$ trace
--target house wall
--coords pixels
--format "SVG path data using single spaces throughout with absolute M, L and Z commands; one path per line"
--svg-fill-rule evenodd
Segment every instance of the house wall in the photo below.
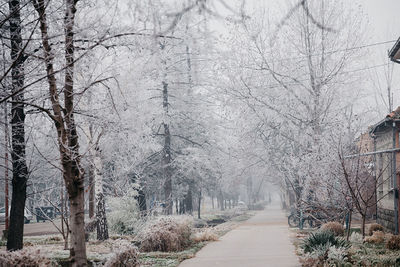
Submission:
M 376 161 L 375 168 L 377 181 L 378 183 L 377 188 L 378 210 L 381 209 L 394 210 L 394 204 L 393 199 L 394 195 L 392 190 L 393 186 L 392 172 L 393 168 L 392 163 L 392 153 L 383 153 L 375 155 Z M 393 148 L 393 135 L 391 130 L 378 134 L 376 140 L 376 149 L 377 151 L 389 149 Z
M 360 135 L 356 143 L 358 150 L 360 154 L 364 154 L 375 151 L 374 150 L 374 139 L 370 136 L 369 132 Z M 373 155 L 368 155 L 370 156 L 363 156 L 359 158 L 359 159 L 364 166 L 369 170 L 373 171 L 374 165 L 374 159 L 375 159 Z M 377 188 L 369 187 L 364 187 L 363 189 L 363 193 L 367 196 L 371 196 L 371 194 L 374 194 L 373 199 L 377 199 L 376 198 L 377 191 L 374 190 Z M 375 218 L 377 210 L 376 204 L 372 206 L 370 206 L 367 212 L 367 216 L 370 218 Z
M 389 230 L 394 231 L 395 229 L 394 199 L 394 191 L 391 189 L 394 187 L 392 175 L 393 169 L 393 153 L 383 153 L 375 155 L 376 162 L 375 165 L 376 178 L 378 183 L 377 188 L 377 198 L 378 202 L 377 209 L 377 222 L 382 225 Z M 376 143 L 376 149 L 377 151 L 389 149 L 393 149 L 393 133 L 391 127 L 388 127 L 385 132 L 381 132 L 377 134 Z M 398 139 L 398 134 L 396 134 L 396 139 Z

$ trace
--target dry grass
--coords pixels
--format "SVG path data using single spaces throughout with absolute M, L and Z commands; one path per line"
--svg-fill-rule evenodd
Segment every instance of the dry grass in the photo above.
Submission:
M 138 258 L 138 252 L 135 246 L 127 246 L 114 254 L 110 259 L 106 262 L 105 267 L 138 267 L 140 266 Z
M 400 236 L 398 235 L 392 235 L 389 239 L 386 244 L 386 248 L 390 249 L 391 250 L 399 250 L 400 248 Z
M 175 217 L 169 216 L 171 217 L 161 217 L 153 221 L 148 222 L 145 226 L 139 237 L 141 244 L 140 250 L 145 252 L 156 251 L 168 252 L 173 251 L 180 251 L 184 249 L 190 245 L 191 241 L 190 237 L 191 235 L 191 222 L 187 219 Z
M 327 230 L 332 232 L 336 236 L 343 236 L 344 234 L 344 230 L 343 225 L 337 222 L 328 222 L 324 224 L 321 227 L 322 230 Z
M 369 236 L 365 237 L 364 241 L 368 243 L 379 244 L 380 244 L 384 243 L 385 239 L 385 235 L 384 232 L 380 231 L 374 231 L 372 236 Z
M 206 230 L 196 233 L 193 237 L 193 241 L 197 243 L 201 242 L 212 241 L 217 241 L 219 236 L 210 229 L 206 229 Z
M 370 225 L 368 229 L 368 235 L 371 236 L 372 236 L 375 231 L 379 231 L 384 232 L 384 227 L 382 225 L 375 223 L 374 223 Z
M 50 260 L 46 258 L 41 254 L 39 250 L 27 249 L 17 251 L 13 252 L 1 251 L 0 254 L 0 267 L 12 267 L 16 266 L 21 267 L 42 267 L 53 266 Z

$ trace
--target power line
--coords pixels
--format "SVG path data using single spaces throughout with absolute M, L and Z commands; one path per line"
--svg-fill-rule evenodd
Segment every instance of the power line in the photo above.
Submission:
M 340 72 L 338 75 L 346 74 L 349 73 L 361 71 L 378 68 L 381 67 L 388 65 L 386 64 L 378 64 L 380 65 L 375 65 L 362 68 L 358 69 L 355 69 L 347 71 Z M 311 79 L 303 79 L 301 80 L 297 80 L 297 82 L 287 83 L 283 83 L 286 85 L 296 85 L 300 83 L 301 82 L 309 81 Z M 283 86 L 279 84 L 277 84 L 275 85 L 268 86 L 265 88 L 277 88 Z

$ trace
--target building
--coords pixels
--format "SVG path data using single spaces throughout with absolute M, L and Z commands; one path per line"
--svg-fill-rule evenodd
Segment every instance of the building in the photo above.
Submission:
M 395 44 L 389 52 L 389 57 L 391 61 L 398 63 L 400 63 L 400 37 L 396 42 Z
M 399 142 L 400 126 L 400 106 L 397 109 L 386 116 L 386 118 L 375 125 L 371 128 L 370 135 L 374 141 L 374 152 L 372 154 L 374 158 L 374 171 L 377 183 L 376 189 L 377 199 L 377 222 L 389 229 L 397 234 L 399 231 L 399 196 L 398 196 L 400 181 L 398 172 L 400 165 Z

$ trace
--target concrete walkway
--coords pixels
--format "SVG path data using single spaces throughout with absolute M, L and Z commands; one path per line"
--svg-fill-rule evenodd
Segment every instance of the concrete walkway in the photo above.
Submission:
M 222 267 L 298 267 L 300 264 L 295 253 L 295 249 L 290 240 L 287 219 L 278 206 L 269 206 L 263 211 L 259 212 L 252 218 L 237 227 L 219 239 L 221 240 L 209 244 L 199 251 L 194 258 L 182 262 L 178 267 L 211 267 L 215 266 Z

